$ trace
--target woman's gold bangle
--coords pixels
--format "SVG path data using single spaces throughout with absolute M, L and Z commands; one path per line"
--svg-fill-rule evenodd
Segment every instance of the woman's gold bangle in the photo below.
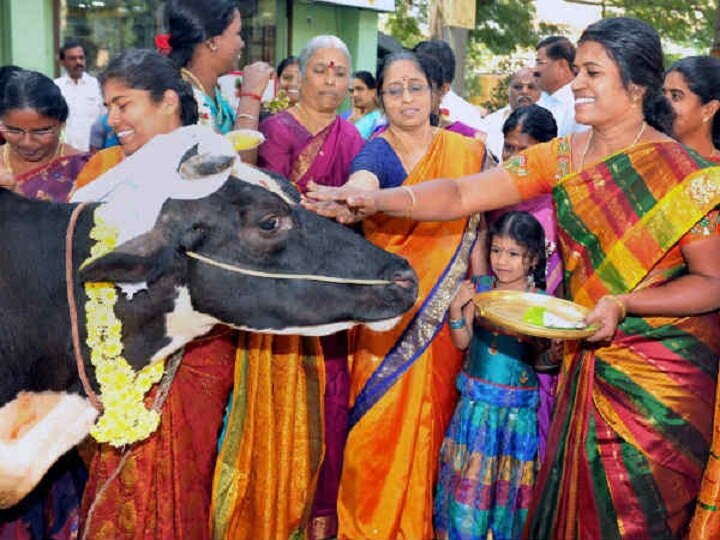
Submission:
M 400 186 L 401 189 L 407 193 L 410 199 L 410 204 L 406 212 L 405 217 L 410 218 L 412 214 L 412 211 L 415 205 L 416 201 L 415 195 L 412 190 L 407 186 Z
M 621 314 L 620 319 L 621 321 L 625 319 L 627 314 L 627 309 L 625 304 L 618 296 L 612 295 L 604 295 L 600 300 L 600 301 L 604 300 L 608 300 L 615 303 L 621 310 Z

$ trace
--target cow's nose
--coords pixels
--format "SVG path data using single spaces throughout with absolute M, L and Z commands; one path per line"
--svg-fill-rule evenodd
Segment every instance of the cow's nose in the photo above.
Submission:
M 413 269 L 404 269 L 396 271 L 393 275 L 392 280 L 393 284 L 397 285 L 405 289 L 410 289 L 417 286 L 417 276 Z

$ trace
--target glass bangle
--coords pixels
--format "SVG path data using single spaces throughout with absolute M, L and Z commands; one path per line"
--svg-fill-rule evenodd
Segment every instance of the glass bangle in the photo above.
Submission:
M 449 319 L 449 325 L 450 329 L 457 330 L 464 328 L 466 323 L 464 318 L 461 318 L 457 319 Z

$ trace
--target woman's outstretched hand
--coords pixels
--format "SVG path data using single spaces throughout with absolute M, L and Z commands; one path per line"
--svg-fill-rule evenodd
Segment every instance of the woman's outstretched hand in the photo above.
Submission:
M 321 186 L 312 181 L 308 183 L 307 190 L 302 199 L 302 206 L 320 215 L 335 219 L 342 224 L 350 224 L 363 220 L 377 212 L 376 192 L 349 187 L 335 187 Z
M 624 317 L 623 310 L 617 301 L 609 300 L 608 297 L 603 297 L 595 306 L 586 318 L 587 325 L 597 323 L 600 327 L 593 335 L 587 338 L 587 341 L 592 342 L 610 341 L 614 336 L 620 323 Z

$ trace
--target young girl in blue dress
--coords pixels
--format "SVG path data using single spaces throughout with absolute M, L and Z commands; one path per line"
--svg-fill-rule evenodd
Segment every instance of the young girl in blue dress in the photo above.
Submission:
M 437 537 L 443 539 L 513 539 L 520 538 L 532 492 L 537 467 L 538 433 L 537 407 L 539 398 L 538 381 L 534 368 L 535 361 L 543 351 L 541 340 L 506 334 L 476 316 L 472 300 L 476 293 L 492 289 L 543 292 L 545 276 L 545 239 L 542 225 L 530 213 L 513 211 L 505 214 L 491 225 L 486 238 L 487 257 L 475 257 L 473 261 L 473 278 L 462 284 L 449 309 L 449 323 L 453 342 L 460 350 L 467 350 L 465 365 L 457 380 L 460 397 L 440 452 L 440 468 L 434 508 L 434 521 Z M 492 273 L 486 272 L 488 261 Z

